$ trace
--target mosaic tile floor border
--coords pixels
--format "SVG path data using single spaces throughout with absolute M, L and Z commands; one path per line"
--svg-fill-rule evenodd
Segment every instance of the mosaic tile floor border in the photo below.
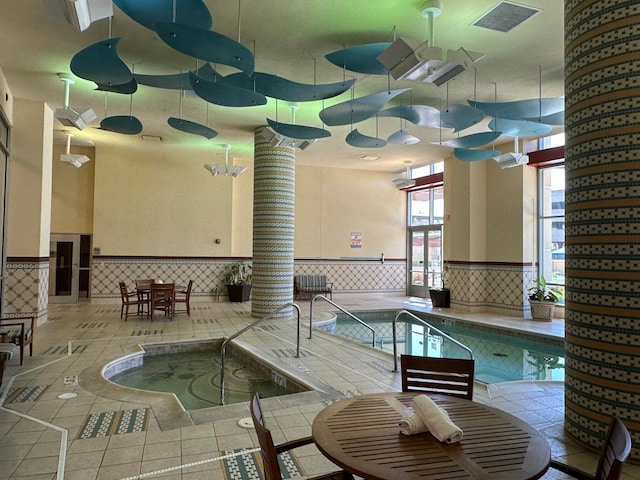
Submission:
M 149 408 L 140 408 L 135 409 L 89 414 L 79 429 L 76 439 L 83 439 L 146 431 L 148 427 L 149 419 Z
M 259 452 L 248 452 L 244 454 L 221 459 L 221 462 L 225 480 L 264 480 L 262 461 L 261 456 Z M 287 451 L 278 455 L 278 459 L 282 475 L 282 479 L 288 479 L 306 476 L 304 470 L 293 452 Z M 226 456 L 235 453 L 244 451 L 241 449 L 236 450 L 228 450 L 221 453 Z
M 131 336 L 141 336 L 158 335 L 162 335 L 164 330 L 160 329 L 155 329 L 153 330 L 147 329 L 145 330 L 136 330 L 132 332 Z
M 68 345 L 66 346 L 57 346 L 51 347 L 44 352 L 44 354 L 49 355 L 64 355 L 68 354 Z M 81 345 L 73 345 L 72 349 L 72 353 L 81 353 L 85 351 L 88 347 L 88 345 Z
M 20 403 L 35 402 L 46 390 L 50 386 L 47 385 L 43 386 L 31 386 L 19 387 L 13 388 L 7 397 L 5 401 L 6 404 L 13 403 Z

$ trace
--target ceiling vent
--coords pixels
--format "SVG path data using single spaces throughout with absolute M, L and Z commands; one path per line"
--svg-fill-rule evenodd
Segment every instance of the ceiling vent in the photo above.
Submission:
M 539 9 L 506 1 L 502 1 L 495 6 L 484 15 L 473 23 L 474 26 L 482 27 L 488 29 L 505 33 L 510 31 L 514 28 L 532 17 L 540 11 Z

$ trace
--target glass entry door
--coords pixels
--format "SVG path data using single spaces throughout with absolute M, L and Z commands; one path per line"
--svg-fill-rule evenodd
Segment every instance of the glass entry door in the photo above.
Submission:
M 443 245 L 442 238 L 442 230 L 440 224 L 431 226 L 411 227 L 409 231 L 409 248 L 410 256 L 408 264 L 409 266 L 409 295 L 424 298 L 428 298 L 428 289 L 434 287 L 440 287 L 442 282 L 443 260 L 442 249 Z
M 80 244 L 80 235 L 70 234 L 52 234 L 50 241 L 50 267 L 49 290 L 49 303 L 77 303 L 78 299 Z

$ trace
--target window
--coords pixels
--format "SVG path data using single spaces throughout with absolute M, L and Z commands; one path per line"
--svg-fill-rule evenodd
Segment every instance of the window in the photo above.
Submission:
M 539 233 L 538 257 L 539 263 L 539 276 L 544 277 L 547 283 L 555 285 L 559 289 L 564 291 L 565 277 L 565 211 L 564 201 L 565 189 L 565 171 L 563 166 L 539 168 L 539 215 L 538 219 Z
M 444 194 L 442 184 L 437 185 L 409 192 L 408 210 L 409 216 L 408 222 L 409 226 L 434 225 L 444 223 Z M 411 178 L 417 178 L 417 176 L 423 176 L 425 177 L 442 172 L 444 167 L 444 161 L 438 163 L 411 170 Z

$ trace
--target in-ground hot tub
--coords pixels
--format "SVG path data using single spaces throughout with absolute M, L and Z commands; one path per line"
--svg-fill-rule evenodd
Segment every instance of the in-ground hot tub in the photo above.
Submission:
M 114 360 L 105 366 L 102 371 L 104 378 L 119 385 L 146 391 L 173 393 L 187 411 L 222 405 L 249 401 L 256 392 L 263 397 L 281 396 L 315 389 L 298 378 L 294 378 L 290 373 L 234 342 L 227 345 L 225 361 L 224 396 L 221 385 L 220 348 L 224 339 L 214 339 L 169 343 L 146 344 L 141 346 L 142 351 Z

